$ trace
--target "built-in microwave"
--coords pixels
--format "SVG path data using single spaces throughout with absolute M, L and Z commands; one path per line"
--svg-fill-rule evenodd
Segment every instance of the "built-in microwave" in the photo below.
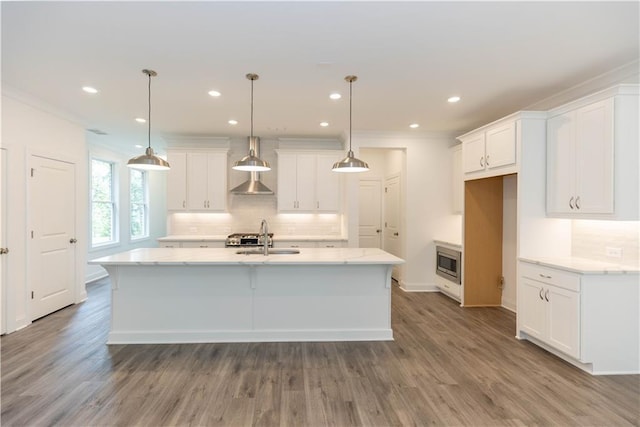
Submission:
M 461 284 L 461 252 L 459 251 L 441 246 L 436 246 L 436 274 L 449 280 L 457 284 Z

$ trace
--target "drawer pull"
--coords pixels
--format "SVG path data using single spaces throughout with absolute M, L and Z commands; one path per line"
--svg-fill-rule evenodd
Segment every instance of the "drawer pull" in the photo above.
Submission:
M 549 290 L 546 290 L 545 295 L 545 299 L 548 303 L 549 299 Z
M 539 276 L 546 279 L 551 279 L 552 277 L 553 276 L 545 275 L 544 275 L 540 273 Z

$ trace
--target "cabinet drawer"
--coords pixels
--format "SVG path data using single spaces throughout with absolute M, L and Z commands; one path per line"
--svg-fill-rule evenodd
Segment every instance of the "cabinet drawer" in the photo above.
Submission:
M 182 247 L 185 248 L 221 248 L 225 247 L 223 242 L 213 241 L 184 241 L 186 242 L 182 242 Z
M 552 268 L 526 263 L 519 263 L 519 275 L 530 279 L 549 284 L 575 292 L 580 292 L 580 276 L 576 274 Z

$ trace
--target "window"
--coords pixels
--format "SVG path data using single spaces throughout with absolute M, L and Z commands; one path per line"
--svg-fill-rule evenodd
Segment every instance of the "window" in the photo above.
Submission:
M 114 163 L 96 159 L 91 159 L 91 220 L 92 232 L 91 241 L 93 247 L 117 242 L 116 233 L 116 207 L 114 191 Z
M 130 236 L 132 240 L 144 238 L 148 237 L 148 197 L 147 172 L 135 169 L 130 169 Z

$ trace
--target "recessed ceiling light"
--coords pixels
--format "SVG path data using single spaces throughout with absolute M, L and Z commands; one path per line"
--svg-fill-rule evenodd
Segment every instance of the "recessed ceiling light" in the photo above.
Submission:
M 137 144 L 136 143 L 135 148 L 143 148 L 143 146 L 139 144 Z
M 237 122 L 239 121 L 232 119 L 227 122 L 231 125 L 236 125 L 239 123 Z
M 221 96 L 221 94 L 220 92 L 215 90 L 212 90 L 208 92 L 209 95 L 213 97 L 217 97 Z
M 146 123 L 146 119 L 142 118 L 136 118 L 135 121 L 139 123 Z
M 330 125 L 329 124 L 328 122 L 320 122 L 320 126 L 322 127 L 326 127 Z
M 447 99 L 449 100 L 446 100 L 450 103 L 455 103 L 459 101 L 460 101 L 461 98 L 458 96 L 453 96 Z
M 98 93 L 98 90 L 92 87 L 88 86 L 84 86 L 83 88 L 82 86 L 82 90 L 86 92 L 91 94 L 95 94 Z
M 336 100 L 341 99 L 341 94 L 339 93 L 331 93 L 329 97 L 331 98 L 329 99 Z
M 412 123 L 414 124 L 410 124 L 409 127 L 413 129 L 418 128 L 420 125 L 416 123 Z

